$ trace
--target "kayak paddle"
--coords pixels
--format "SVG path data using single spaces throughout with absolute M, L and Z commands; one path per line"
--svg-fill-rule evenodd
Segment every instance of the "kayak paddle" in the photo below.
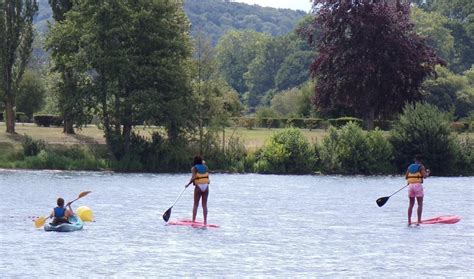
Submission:
M 391 195 L 386 197 L 382 197 L 377 199 L 376 202 L 379 207 L 381 207 L 387 202 L 389 198 L 397 193 L 409 185 L 410 184 L 408 184 L 404 186 L 397 191 L 395 192 Z
M 35 227 L 38 228 L 42 227 L 45 224 L 46 220 L 50 218 L 50 216 L 46 216 L 48 217 L 39 217 L 37 220 L 33 221 L 35 222 Z M 79 199 L 89 194 L 92 191 L 84 191 L 86 192 L 81 192 L 77 198 L 67 204 L 70 204 Z
M 163 215 L 164 216 L 162 216 L 165 222 L 168 222 L 169 218 L 170 220 L 171 211 L 174 205 L 175 205 L 182 195 L 187 188 L 187 186 L 185 186 L 185 187 L 173 204 Z

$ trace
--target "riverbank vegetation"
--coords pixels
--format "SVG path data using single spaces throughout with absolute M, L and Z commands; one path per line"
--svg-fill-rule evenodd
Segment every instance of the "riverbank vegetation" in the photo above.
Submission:
M 208 0 L 205 7 L 220 6 L 210 14 L 227 31 L 214 33 L 211 38 L 206 33 L 190 29 L 190 20 L 212 20 L 206 16 L 195 16 L 202 11 L 196 5 L 186 11 L 180 1 L 49 1 L 53 21 L 39 40 L 33 40 L 38 7 L 36 1 L 6 1 L 9 5 L 0 5 L 0 23 L 0 39 L 3 50 L 0 54 L 0 97 L 0 121 L 5 121 L 6 135 L 0 134 L 0 167 L 19 168 L 43 168 L 164 172 L 188 172 L 190 159 L 196 154 L 202 154 L 212 170 L 242 172 L 285 173 L 400 174 L 416 153 L 425 155 L 427 165 L 438 175 L 473 175 L 472 134 L 474 115 L 474 85 L 472 15 L 464 13 L 473 5 L 454 0 L 447 6 L 439 1 L 421 1 L 412 5 L 404 2 L 374 1 L 341 2 L 313 0 L 319 8 L 295 22 L 300 13 L 291 13 L 285 26 L 295 26 L 292 32 L 281 34 L 262 21 L 266 14 L 278 14 L 286 11 L 265 11 L 260 18 L 235 16 L 229 12 L 216 16 L 221 7 L 247 7 L 243 4 Z M 254 22 L 254 30 L 225 28 Z M 39 45 L 42 49 L 43 59 L 30 59 Z M 45 128 L 29 127 L 25 122 L 33 122 Z

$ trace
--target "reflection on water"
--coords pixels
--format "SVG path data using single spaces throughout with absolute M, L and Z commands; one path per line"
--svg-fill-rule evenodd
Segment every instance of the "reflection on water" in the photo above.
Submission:
M 460 223 L 452 225 L 428 225 L 416 228 L 406 227 L 407 192 L 403 191 L 391 198 L 384 207 L 378 208 L 375 201 L 378 197 L 390 195 L 405 183 L 401 177 L 282 176 L 264 175 L 213 175 L 209 200 L 209 222 L 219 224 L 219 229 L 198 229 L 176 226 L 165 226 L 160 215 L 169 208 L 189 179 L 189 175 L 119 174 L 87 172 L 27 171 L 0 171 L 0 245 L 2 253 L 0 260 L 0 277 L 57 277 L 65 274 L 71 277 L 99 277 L 104 276 L 127 277 L 239 277 L 243 276 L 314 277 L 414 277 L 473 277 L 474 248 L 473 193 L 474 178 L 430 178 L 425 181 L 425 218 L 454 213 L 463 217 Z M 71 201 L 84 190 L 92 190 L 91 194 L 77 201 L 74 206 L 88 205 L 94 211 L 96 222 L 85 224 L 84 230 L 71 233 L 48 233 L 34 228 L 31 216 L 42 216 L 48 214 L 59 196 Z M 192 188 L 188 189 L 173 209 L 171 219 L 191 217 L 192 201 Z

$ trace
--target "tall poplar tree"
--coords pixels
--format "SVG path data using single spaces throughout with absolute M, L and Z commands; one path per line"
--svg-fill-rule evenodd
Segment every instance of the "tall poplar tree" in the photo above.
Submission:
M 0 82 L 2 88 L 6 114 L 6 133 L 15 133 L 15 96 L 26 66 L 29 60 L 31 53 L 34 33 L 32 20 L 38 9 L 37 0 L 4 0 L 0 2 L 0 70 L 1 68 Z

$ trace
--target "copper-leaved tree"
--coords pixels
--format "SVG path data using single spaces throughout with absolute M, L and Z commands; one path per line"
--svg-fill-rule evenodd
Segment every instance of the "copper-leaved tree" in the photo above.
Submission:
M 434 73 L 434 65 L 444 63 L 436 54 L 434 50 L 426 44 L 424 39 L 415 33 L 414 26 L 410 21 L 410 7 L 407 1 L 395 0 L 389 1 L 373 0 L 346 1 L 342 0 L 313 0 L 315 19 L 312 25 L 321 28 L 321 36 L 316 43 L 318 54 L 311 67 L 311 72 L 316 81 L 314 104 L 325 115 L 338 116 L 350 114 L 363 118 L 368 128 L 372 130 L 375 119 L 386 118 L 400 111 L 406 102 L 413 102 L 422 99 L 419 88 L 424 79 Z

